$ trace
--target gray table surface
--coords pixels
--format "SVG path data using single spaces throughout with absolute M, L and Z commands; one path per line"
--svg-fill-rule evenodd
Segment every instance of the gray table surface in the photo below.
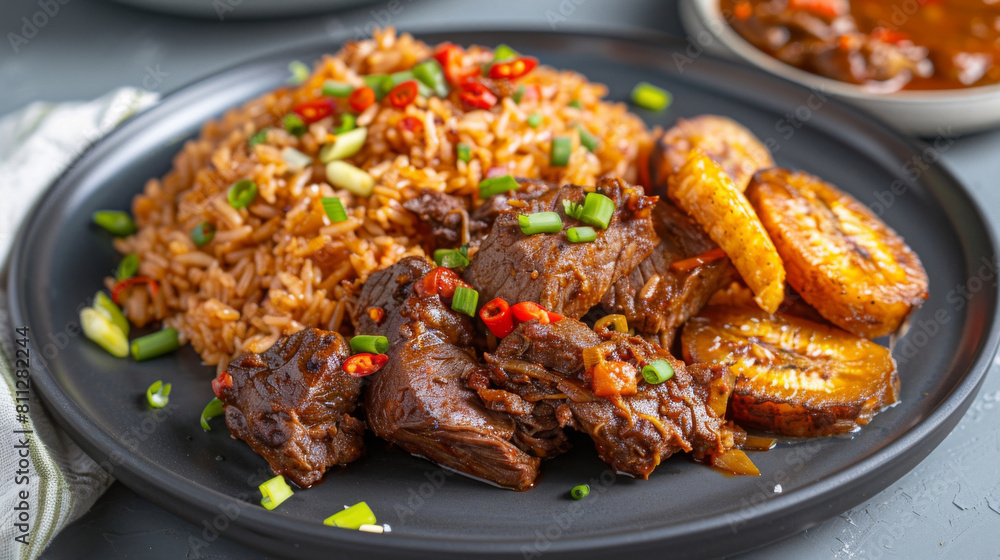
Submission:
M 634 0 L 508 0 L 501 2 L 446 0 L 400 0 L 398 14 L 389 14 L 387 0 L 344 12 L 267 21 L 197 20 L 165 16 L 93 0 L 64 0 L 57 13 L 15 54 L 8 43 L 0 46 L 0 115 L 36 100 L 65 100 L 93 98 L 117 86 L 143 87 L 165 93 L 236 62 L 296 44 L 388 21 L 402 29 L 432 25 L 532 27 L 568 29 L 580 28 L 625 29 L 637 26 L 683 36 L 674 1 Z M 865 503 L 814 528 L 738 558 L 835 558 L 840 559 L 915 558 L 1000 558 L 1000 376 L 994 370 L 966 416 L 951 435 L 911 473 Z M 42 557 L 49 560 L 80 558 L 169 558 L 260 559 L 268 557 L 223 538 L 198 551 L 189 548 L 189 538 L 200 534 L 201 528 L 183 521 L 117 483 L 90 512 L 59 535 Z M 1000 135 L 999 131 L 963 137 L 942 156 L 945 164 L 962 179 L 989 214 L 994 230 L 1000 225 L 1000 193 L 995 184 L 1000 175 Z M 3 0 L 0 4 L 0 30 L 5 36 L 22 28 L 21 18 L 39 11 L 37 0 Z

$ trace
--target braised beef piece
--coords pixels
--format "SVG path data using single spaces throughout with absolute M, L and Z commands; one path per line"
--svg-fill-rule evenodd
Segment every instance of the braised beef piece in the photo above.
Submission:
M 486 302 L 499 297 L 511 302 L 533 301 L 553 312 L 579 318 L 597 303 L 614 282 L 629 272 L 651 253 L 659 240 L 654 230 L 650 216 L 656 197 L 645 197 L 641 191 L 617 179 L 601 179 L 595 189 L 615 201 L 615 210 L 607 230 L 597 229 L 597 239 L 589 243 L 570 243 L 564 233 L 523 235 L 518 223 L 518 215 L 551 210 L 560 214 L 564 228 L 587 225 L 565 214 L 563 200 L 582 205 L 587 191 L 577 186 L 563 186 L 556 191 L 499 213 L 488 235 L 472 258 L 464 273 L 464 280 L 479 290 L 481 301 Z
M 461 198 L 437 191 L 424 188 L 419 195 L 404 202 L 403 207 L 416 215 L 429 231 L 436 248 L 455 248 L 468 241 L 468 225 L 469 217 L 467 203 Z
M 734 446 L 734 431 L 707 404 L 708 388 L 699 385 L 684 365 L 660 347 L 622 333 L 606 332 L 598 334 L 579 321 L 566 319 L 544 325 L 532 320 L 520 325 L 502 341 L 496 352 L 484 355 L 490 367 L 488 391 L 479 390 L 480 397 L 489 402 L 502 396 L 507 400 L 521 399 L 529 412 L 519 413 L 516 407 L 512 411 L 519 424 L 553 426 L 553 430 L 569 427 L 585 432 L 593 439 L 599 455 L 617 471 L 645 478 L 660 462 L 676 452 L 691 452 L 697 459 L 720 454 Z M 591 392 L 584 364 L 584 350 L 597 347 L 609 360 L 624 361 L 636 366 L 635 373 L 639 376 L 639 365 L 662 359 L 668 360 L 674 368 L 674 377 L 660 384 L 650 386 L 640 376 L 636 393 L 615 398 L 598 397 Z M 702 372 L 701 379 L 707 383 L 713 376 Z
M 489 410 L 465 384 L 465 379 L 486 368 L 478 360 L 472 347 L 475 331 L 469 317 L 453 310 L 437 295 L 424 293 L 421 280 L 433 267 L 432 263 L 420 257 L 408 257 L 369 276 L 359 296 L 354 318 L 357 333 L 385 335 L 389 340 L 388 363 L 378 372 L 368 377 L 373 381 L 366 390 L 365 409 L 369 426 L 376 434 L 409 452 L 465 474 L 517 490 L 531 488 L 538 473 L 539 460 L 519 449 L 514 441 L 514 423 L 509 415 Z
M 601 306 L 606 312 L 626 315 L 629 326 L 642 333 L 659 335 L 659 343 L 666 348 L 670 347 L 678 328 L 691 316 L 697 313 L 717 290 L 726 286 L 735 278 L 735 272 L 727 258 L 714 260 L 685 271 L 671 270 L 671 263 L 697 256 L 718 247 L 690 217 L 669 202 L 659 201 L 653 211 L 653 223 L 660 242 L 649 256 L 628 274 L 620 278 L 602 297 Z
M 261 354 L 248 353 L 235 358 L 213 386 L 224 404 L 225 420 L 232 437 L 243 440 L 258 454 L 267 460 L 274 472 L 290 479 L 300 487 L 308 487 L 321 479 L 328 466 L 345 464 L 360 458 L 364 451 L 363 439 L 364 423 L 351 415 L 360 399 L 363 380 L 343 372 L 341 365 L 351 354 L 349 346 L 340 334 L 314 329 L 306 329 L 281 339 Z

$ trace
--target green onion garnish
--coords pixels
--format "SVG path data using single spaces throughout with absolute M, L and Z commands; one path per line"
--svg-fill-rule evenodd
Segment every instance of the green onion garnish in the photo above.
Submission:
M 500 44 L 495 48 L 494 53 L 494 61 L 498 61 L 507 60 L 519 56 L 518 52 L 509 46 L 505 44 Z
M 590 225 L 606 229 L 609 225 L 615 209 L 615 203 L 608 197 L 599 193 L 587 193 L 582 209 L 580 213 L 579 220 Z
M 205 406 L 201 414 L 200 420 L 201 426 L 205 431 L 210 431 L 211 428 L 208 422 L 209 419 L 222 415 L 224 412 L 224 404 L 220 399 L 216 397 Z
M 354 91 L 355 87 L 348 83 L 331 80 L 326 80 L 321 87 L 321 91 L 324 96 L 337 97 L 347 97 Z
M 574 243 L 593 242 L 596 238 L 596 231 L 590 227 L 573 227 L 568 229 L 566 233 L 569 241 Z
M 332 161 L 346 158 L 355 155 L 363 146 L 367 138 L 367 127 L 360 127 L 337 135 L 336 140 L 332 143 L 324 145 L 320 151 L 319 156 L 321 163 L 328 163 Z
M 137 274 L 139 266 L 139 259 L 138 255 L 134 253 L 130 253 L 123 258 L 116 271 L 115 276 L 116 280 L 121 281 L 132 277 Z
M 474 289 L 461 286 L 456 286 L 451 307 L 457 311 L 473 317 L 475 316 L 479 295 L 478 291 Z
M 575 219 L 579 219 L 581 213 L 584 205 L 578 203 L 574 203 L 567 199 L 563 199 L 562 201 L 565 213 L 570 217 Z
M 658 384 L 666 381 L 673 377 L 674 373 L 674 369 L 667 360 L 661 359 L 648 364 L 642 368 L 641 373 L 644 379 L 650 384 Z
M 313 161 L 313 158 L 290 146 L 284 148 L 281 153 L 282 158 L 285 162 L 289 170 L 294 171 L 300 171 L 312 165 Z
M 147 403 L 153 408 L 162 408 L 168 404 L 170 391 L 172 386 L 171 383 L 163 384 L 161 380 L 157 380 L 147 388 L 146 393 Z
M 541 122 L 542 118 L 539 113 L 532 113 L 526 121 L 528 125 L 532 128 L 537 128 Z
M 257 145 L 266 142 L 267 134 L 267 127 L 258 131 L 247 139 L 248 146 L 251 150 Z
M 416 79 L 432 90 L 434 94 L 442 98 L 447 96 L 450 90 L 443 70 L 439 62 L 435 59 L 431 58 L 416 65 L 413 69 L 413 73 Z
M 417 85 L 419 95 L 427 98 L 431 97 L 434 93 L 430 87 L 429 87 L 416 77 L 414 71 L 402 71 L 394 73 L 389 76 L 391 80 L 387 91 L 407 81 L 414 81 Z
M 287 82 L 295 85 L 299 85 L 305 82 L 309 77 L 311 73 L 311 70 L 309 66 L 302 62 L 297 60 L 294 60 L 288 64 L 288 68 L 291 75 Z
M 320 200 L 323 206 L 326 214 L 332 223 L 339 223 L 347 220 L 348 216 L 344 207 L 340 199 L 336 197 L 324 197 Z
M 345 189 L 358 196 L 367 197 L 371 195 L 373 191 L 375 182 L 373 177 L 365 171 L 344 161 L 339 160 L 329 162 L 326 166 L 326 173 L 328 182 L 335 187 Z
M 261 505 L 268 510 L 273 510 L 284 501 L 293 495 L 293 492 L 285 480 L 283 476 L 279 475 L 263 483 L 259 486 L 262 496 Z
M 578 109 L 582 109 L 582 105 L 580 101 L 578 99 L 574 99 L 568 103 L 568 106 L 571 107 Z
M 363 525 L 373 525 L 377 523 L 377 519 L 368 505 L 364 502 L 360 502 L 352 506 L 336 513 L 332 515 L 323 521 L 325 525 L 357 530 Z
M 208 222 L 204 222 L 193 228 L 190 234 L 192 239 L 196 246 L 201 247 L 211 242 L 214 238 L 216 230 L 215 226 Z
M 554 167 L 563 167 L 568 165 L 572 150 L 572 145 L 571 138 L 563 136 L 553 137 L 551 142 L 550 153 L 550 165 Z
M 120 211 L 102 210 L 93 213 L 92 218 L 95 224 L 96 224 L 115 236 L 122 237 L 128 236 L 136 232 L 136 227 L 132 218 L 128 213 Z
M 580 139 L 580 143 L 591 152 L 593 152 L 599 147 L 599 142 L 597 138 L 582 126 L 584 125 L 576 124 Z
M 485 199 L 494 195 L 518 189 L 518 182 L 510 175 L 503 175 L 505 176 L 484 179 L 479 184 L 479 190 L 480 198 Z
M 110 313 L 103 308 L 85 307 L 80 311 L 80 321 L 83 332 L 87 338 L 96 343 L 112 355 L 121 358 L 128 357 L 128 342 L 127 337 L 119 327 L 115 325 Z
M 93 307 L 96 309 L 106 311 L 113 325 L 120 329 L 126 337 L 129 333 L 130 329 L 129 323 L 120 309 L 105 292 L 100 291 L 94 296 Z
M 131 342 L 131 354 L 136 361 L 142 361 L 154 358 L 168 353 L 177 350 L 180 346 L 178 331 L 173 328 L 169 327 L 159 331 L 136 339 Z
M 525 215 L 523 214 L 518 216 L 518 222 L 522 232 L 526 235 L 531 235 L 541 233 L 553 233 L 561 231 L 563 225 L 559 214 L 555 212 L 538 212 Z
M 458 143 L 456 146 L 456 150 L 457 158 L 462 161 L 468 163 L 471 159 L 471 150 L 470 146 L 464 143 Z
M 579 485 L 572 488 L 570 492 L 571 497 L 575 500 L 581 500 L 585 498 L 589 495 L 590 491 L 589 485 Z
M 653 85 L 646 82 L 639 82 L 632 90 L 630 96 L 633 103 L 638 106 L 653 111 L 659 111 L 663 110 L 669 106 L 672 100 L 672 96 L 668 91 Z
M 383 354 L 387 352 L 389 348 L 388 338 L 384 336 L 368 335 L 356 335 L 350 339 L 350 346 L 353 353 L 364 353 Z
M 241 179 L 233 184 L 228 191 L 228 203 L 236 210 L 242 209 L 250 205 L 256 197 L 258 191 L 256 183 L 250 179 Z
M 471 264 L 467 254 L 467 248 L 464 247 L 459 249 L 438 249 L 434 251 L 433 256 L 435 262 L 440 266 L 448 268 L 462 268 Z
M 526 88 L 523 86 L 519 86 L 515 92 L 511 96 L 512 100 L 517 104 L 519 104 L 522 98 L 526 91 Z
M 392 89 L 393 85 L 392 77 L 386 74 L 372 74 L 363 77 L 366 85 L 372 89 L 376 96 L 376 100 L 380 101 L 388 91 Z
M 339 135 L 352 130 L 356 128 L 356 117 L 350 113 L 346 113 L 340 116 L 341 122 L 339 126 L 334 130 L 334 133 Z
M 307 127 L 303 120 L 297 115 L 293 113 L 288 113 L 283 119 L 283 126 L 286 131 L 297 137 L 303 136 L 307 132 Z

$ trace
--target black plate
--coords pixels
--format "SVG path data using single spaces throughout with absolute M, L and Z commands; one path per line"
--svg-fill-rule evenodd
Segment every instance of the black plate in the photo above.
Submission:
M 914 158 L 937 159 L 931 148 L 904 139 L 869 118 L 813 92 L 756 71 L 700 55 L 687 44 L 581 35 L 524 32 L 430 33 L 425 40 L 488 44 L 507 43 L 556 67 L 578 70 L 609 86 L 612 100 L 626 100 L 631 86 L 642 79 L 670 89 L 675 104 L 665 114 L 639 113 L 652 124 L 669 125 L 679 116 L 710 112 L 732 116 L 769 141 L 779 163 L 811 171 L 841 186 L 866 203 L 887 203 L 894 181 L 901 180 L 883 216 L 921 256 L 930 274 L 931 298 L 914 316 L 914 327 L 896 348 L 903 388 L 901 404 L 885 412 L 853 438 L 817 440 L 753 455 L 763 475 L 729 479 L 679 456 L 668 460 L 646 481 L 611 476 L 586 441 L 569 454 L 547 462 L 538 487 L 526 493 L 503 491 L 441 470 L 372 439 L 366 456 L 309 491 L 299 491 L 273 513 L 260 508 L 256 485 L 268 475 L 265 462 L 229 436 L 218 419 L 212 432 L 203 432 L 197 423 L 202 406 L 212 398 L 208 381 L 214 374 L 190 349 L 144 364 L 116 359 L 76 335 L 77 312 L 118 262 L 108 237 L 88 225 L 92 210 L 127 207 L 147 178 L 164 174 L 178 148 L 209 118 L 283 82 L 289 59 L 312 60 L 337 45 L 318 45 L 250 62 L 187 87 L 124 125 L 84 155 L 47 194 L 24 227 L 13 261 L 10 290 L 15 324 L 30 326 L 36 361 L 35 385 L 71 436 L 133 490 L 202 527 L 205 545 L 222 534 L 274 553 L 298 557 L 365 554 L 386 557 L 572 557 L 668 549 L 676 557 L 717 555 L 756 546 L 804 530 L 869 498 L 911 469 L 946 436 L 972 401 L 996 348 L 996 286 L 981 266 L 995 257 L 994 243 L 980 213 L 960 183 L 938 165 L 913 165 Z M 365 499 L 393 533 L 376 535 L 324 527 L 320 521 L 344 506 Z M 144 406 L 143 390 L 157 378 L 174 383 L 169 408 L 156 416 Z M 592 485 L 592 495 L 580 503 L 568 499 L 567 490 L 586 481 Z

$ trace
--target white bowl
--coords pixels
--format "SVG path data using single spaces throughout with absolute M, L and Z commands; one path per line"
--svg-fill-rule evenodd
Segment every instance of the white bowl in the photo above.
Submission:
M 692 44 L 691 50 L 695 53 L 702 49 L 730 58 L 745 61 L 774 74 L 838 98 L 870 112 L 903 132 L 926 136 L 949 136 L 984 130 L 1000 126 L 1000 84 L 957 90 L 919 91 L 904 91 L 887 94 L 872 93 L 859 86 L 816 75 L 784 63 L 761 51 L 740 36 L 723 18 L 718 0 L 681 0 L 681 18 Z

